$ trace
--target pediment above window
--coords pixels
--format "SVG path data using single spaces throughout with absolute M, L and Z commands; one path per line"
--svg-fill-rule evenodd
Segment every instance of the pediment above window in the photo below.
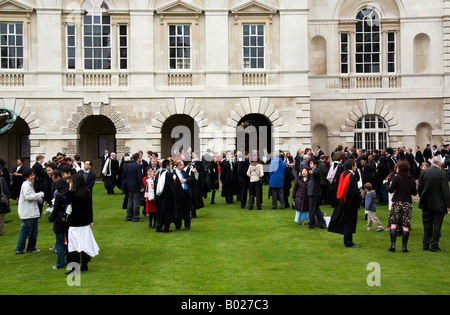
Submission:
M 34 8 L 23 2 L 15 0 L 3 0 L 5 1 L 0 1 L 0 13 L 29 13 L 33 12 Z
M 231 9 L 231 13 L 237 15 L 241 14 L 244 15 L 260 15 L 265 14 L 272 15 L 276 13 L 277 9 L 264 3 L 260 1 L 252 0 L 254 1 L 249 1 L 242 4 Z
M 202 13 L 203 9 L 199 7 L 197 7 L 193 5 L 181 0 L 176 0 L 178 1 L 173 1 L 168 4 L 163 6 L 156 9 L 157 14 L 168 15 L 197 15 Z

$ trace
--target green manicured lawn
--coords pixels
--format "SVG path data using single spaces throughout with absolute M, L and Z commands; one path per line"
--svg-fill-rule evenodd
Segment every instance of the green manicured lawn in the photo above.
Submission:
M 383 295 L 402 294 L 447 294 L 450 286 L 450 273 L 448 267 L 450 248 L 450 228 L 448 215 L 444 221 L 440 246 L 447 252 L 435 253 L 422 251 L 422 235 L 421 212 L 414 203 L 412 230 L 409 243 L 410 253 L 389 253 L 389 232 L 367 232 L 362 207 L 354 240 L 361 248 L 344 248 L 342 236 L 319 229 L 309 230 L 294 222 L 294 211 L 290 209 L 280 210 L 270 210 L 271 200 L 267 200 L 267 186 L 264 190 L 264 210 L 241 210 L 239 204 L 228 205 L 219 197 L 215 206 L 210 206 L 208 200 L 204 209 L 198 210 L 198 218 L 193 219 L 191 231 L 175 231 L 171 233 L 158 233 L 149 229 L 147 219 L 143 223 L 125 222 L 125 210 L 121 209 L 123 197 L 117 189 L 115 195 L 107 195 L 102 184 L 97 184 L 94 191 L 94 232 L 101 253 L 90 262 L 88 272 L 82 273 L 80 286 L 67 286 L 65 270 L 52 270 L 56 262 L 56 255 L 48 250 L 54 243 L 55 239 L 51 225 L 46 218 L 40 220 L 37 246 L 42 252 L 32 254 L 14 255 L 20 228 L 20 221 L 17 215 L 17 206 L 13 205 L 11 213 L 7 214 L 4 236 L 0 237 L 0 294 L 113 295 L 260 295 L 347 294 L 356 295 L 379 294 Z M 380 286 L 368 286 L 367 279 L 372 270 L 367 270 L 368 263 L 377 262 L 380 267 Z M 378 207 L 378 216 L 385 225 L 388 215 L 387 207 Z M 321 210 L 329 216 L 332 212 L 331 207 L 325 205 Z

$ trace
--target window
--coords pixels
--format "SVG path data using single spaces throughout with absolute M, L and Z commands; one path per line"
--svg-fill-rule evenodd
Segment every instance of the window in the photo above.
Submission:
M 387 60 L 388 72 L 391 73 L 396 72 L 396 64 L 395 59 L 396 61 L 396 33 L 394 32 L 388 32 L 388 36 L 387 45 L 388 45 L 387 52 Z
M 111 19 L 107 12 L 108 8 L 104 2 L 95 1 L 91 0 L 86 2 L 85 5 L 87 12 L 83 20 L 83 30 L 84 66 L 87 70 L 111 70 Z
M 341 52 L 340 50 L 341 56 L 341 73 L 346 74 L 344 73 L 349 73 L 349 54 L 348 56 L 349 50 L 349 38 L 348 33 L 341 33 Z
M 119 69 L 124 70 L 128 69 L 128 29 L 127 25 L 119 25 Z
M 169 63 L 170 69 L 178 70 L 183 69 L 191 69 L 191 25 L 169 25 Z
M 0 23 L 0 39 L 1 61 L 1 69 L 23 69 L 24 52 L 23 41 L 23 27 L 22 23 Z
M 355 148 L 360 149 L 365 149 L 369 152 L 373 152 L 375 150 L 385 150 L 388 146 L 388 127 L 384 120 L 380 117 L 375 115 L 368 115 L 361 118 L 356 124 L 354 131 L 354 144 Z
M 76 26 L 74 25 L 67 25 L 66 28 L 66 51 L 67 69 L 71 70 L 75 70 L 76 68 Z
M 243 24 L 243 69 L 265 69 L 265 64 L 265 25 L 263 24 Z
M 356 73 L 380 73 L 381 69 L 380 64 L 380 42 L 381 34 L 379 17 L 375 10 L 368 8 L 364 8 L 358 12 L 356 19 L 358 20 L 356 27 L 355 41 L 356 45 L 355 63 Z

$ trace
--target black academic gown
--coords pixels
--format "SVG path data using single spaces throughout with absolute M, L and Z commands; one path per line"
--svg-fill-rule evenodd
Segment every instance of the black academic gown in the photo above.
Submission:
M 235 163 L 224 159 L 221 163 L 221 172 L 220 179 L 222 183 L 222 191 L 221 196 L 225 198 L 231 198 L 237 194 L 238 186 L 237 168 Z
M 345 203 L 343 204 L 338 200 L 335 207 L 328 227 L 328 231 L 340 234 L 347 236 L 354 234 L 356 231 L 357 217 L 358 213 L 357 212 L 362 200 L 360 192 L 358 188 L 357 181 L 356 177 L 352 174 L 351 174 L 348 188 L 346 196 Z M 351 171 L 348 170 L 344 171 L 344 177 Z M 340 176 L 337 184 L 339 188 Z
M 107 174 L 105 177 L 104 186 L 108 193 L 114 193 L 114 189 L 117 183 L 117 175 L 118 177 L 120 167 L 117 159 L 112 159 L 111 157 L 110 162 L 110 172 L 108 168 Z M 117 187 L 120 188 L 120 187 L 121 186 Z
M 198 179 L 195 178 L 195 173 L 192 171 L 193 167 L 191 166 L 185 168 L 185 175 L 188 176 L 187 181 L 188 187 L 189 185 L 190 195 L 191 199 L 189 200 L 191 209 L 191 211 L 196 211 L 194 210 L 200 209 L 204 207 L 203 195 L 201 183 L 201 174 L 198 174 Z
M 155 179 L 155 204 L 157 211 L 157 226 L 156 231 L 161 232 L 163 228 L 165 232 L 169 231 L 170 224 L 180 217 L 180 215 L 178 212 L 178 207 L 177 202 L 175 197 L 176 193 L 176 184 L 174 176 L 176 177 L 176 175 L 169 172 L 164 170 L 160 175 L 166 177 L 163 191 L 159 197 L 156 192 L 160 178 L 159 174 Z

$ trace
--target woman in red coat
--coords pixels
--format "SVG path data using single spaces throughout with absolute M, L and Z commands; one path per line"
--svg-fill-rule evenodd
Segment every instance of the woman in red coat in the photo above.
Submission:
M 156 227 L 157 218 L 156 207 L 154 201 L 154 195 L 155 197 L 154 188 L 154 183 L 155 175 L 154 171 L 150 166 L 147 170 L 147 175 L 143 178 L 143 182 L 145 187 L 145 201 L 146 199 L 145 211 L 149 216 L 149 228 L 151 229 L 155 227 Z

